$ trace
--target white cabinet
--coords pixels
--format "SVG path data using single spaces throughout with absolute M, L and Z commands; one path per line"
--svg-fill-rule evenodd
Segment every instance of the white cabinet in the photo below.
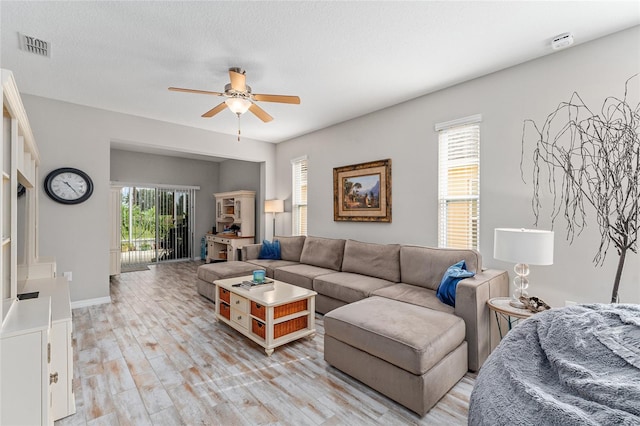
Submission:
M 51 330 L 50 334 L 51 352 L 51 362 L 50 367 L 51 373 L 57 378 L 51 385 L 51 413 L 54 421 L 72 414 L 76 412 L 75 401 L 72 384 L 73 374 L 72 329 L 72 315 L 68 280 L 64 277 L 30 280 L 19 285 L 20 293 L 39 292 L 39 298 L 51 298 Z
M 223 193 L 218 193 L 214 194 L 216 202 L 216 226 L 218 234 L 224 233 L 225 229 L 236 228 L 242 237 L 254 237 L 255 233 L 255 192 L 243 190 Z
M 244 190 L 214 194 L 216 214 L 216 235 L 210 234 L 206 236 L 207 242 L 207 264 L 211 261 L 238 260 L 237 251 L 245 245 L 255 243 L 255 192 Z
M 38 256 L 38 198 L 40 190 L 38 183 L 39 154 L 12 72 L 0 69 L 3 109 L 0 160 L 2 174 L 0 218 L 2 253 L 0 257 L 0 278 L 2 301 L 0 308 L 0 425 L 26 425 L 52 424 L 54 420 L 75 412 L 75 402 L 72 391 L 73 359 L 71 340 L 71 314 L 68 284 L 65 278 L 55 278 L 56 270 L 55 260 Z M 34 299 L 17 300 L 17 293 L 40 291 L 39 297 Z M 25 195 L 18 197 L 18 184 L 25 188 Z
M 7 315 L 0 334 L 2 364 L 0 368 L 1 382 L 0 425 L 49 425 L 54 424 L 50 409 L 51 391 L 49 381 L 56 376 L 50 376 L 50 352 L 49 335 L 51 320 L 50 297 L 23 300 L 13 303 Z

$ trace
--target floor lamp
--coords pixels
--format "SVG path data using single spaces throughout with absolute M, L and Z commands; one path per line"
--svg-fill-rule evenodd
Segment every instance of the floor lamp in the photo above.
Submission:
M 527 288 L 529 284 L 528 276 L 529 274 L 529 265 L 553 265 L 554 231 L 523 229 L 495 228 L 494 233 L 494 259 L 516 263 L 514 270 L 517 276 L 513 279 L 515 288 L 510 302 L 511 306 L 519 308 L 525 308 L 525 306 L 520 300 L 520 296 L 528 297 Z
M 276 225 L 276 213 L 280 213 L 284 212 L 284 200 L 273 199 L 271 200 L 265 200 L 264 209 L 265 213 L 272 213 L 273 219 L 273 239 L 275 239 Z

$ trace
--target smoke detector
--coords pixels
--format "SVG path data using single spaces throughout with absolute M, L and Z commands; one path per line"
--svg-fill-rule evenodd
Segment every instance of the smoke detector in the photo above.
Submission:
M 26 34 L 19 33 L 20 47 L 24 51 L 35 54 L 41 56 L 50 57 L 51 47 L 50 43 L 32 36 L 24 35 Z
M 573 44 L 574 40 L 572 33 L 563 33 L 553 38 L 551 42 L 551 46 L 553 50 L 557 50 L 562 49 L 568 47 Z

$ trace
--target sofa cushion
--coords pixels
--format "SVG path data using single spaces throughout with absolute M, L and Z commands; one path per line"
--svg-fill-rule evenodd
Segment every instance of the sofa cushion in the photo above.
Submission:
M 394 285 L 392 282 L 378 278 L 346 272 L 339 272 L 318 276 L 313 281 L 313 289 L 320 294 L 348 303 L 351 303 L 369 297 L 373 291 L 385 287 Z
M 482 267 L 482 261 L 480 253 L 474 250 L 420 247 L 418 246 L 402 246 L 400 249 L 400 259 L 401 281 L 408 284 L 416 285 L 428 288 L 436 291 L 446 270 L 452 265 L 462 260 L 465 260 L 467 269 L 471 271 L 480 271 Z
M 366 243 L 348 239 L 345 243 L 342 267 L 342 272 L 349 272 L 371 276 L 394 282 L 400 282 L 400 244 L 384 244 Z
M 465 339 L 465 325 L 463 320 L 457 316 L 386 298 L 374 296 L 338 308 L 326 314 L 324 318 L 325 334 L 349 345 L 386 361 L 416 375 L 422 375 L 459 346 Z
M 295 262 L 300 262 L 300 258 L 305 241 L 306 237 L 304 236 L 277 236 L 273 239 L 280 241 L 280 250 L 281 254 L 280 259 Z
M 300 262 L 306 264 L 339 271 L 341 267 L 343 258 L 344 250 L 345 240 L 341 239 L 334 239 L 308 236 L 306 237 L 300 258 Z
M 251 275 L 254 270 L 259 269 L 266 269 L 253 264 L 242 261 L 230 261 L 226 262 L 222 262 L 200 265 L 197 270 L 197 277 L 212 284 L 214 280 Z
M 383 297 L 400 301 L 452 314 L 455 312 L 454 308 L 440 301 L 437 297 L 435 291 L 422 287 L 404 283 L 399 283 L 386 287 L 373 291 L 371 295 Z
M 258 258 L 259 259 L 277 260 L 281 259 L 281 252 L 280 243 L 277 239 L 272 242 L 267 240 L 263 240 Z
M 252 259 L 250 260 L 246 260 L 246 262 L 251 264 L 256 265 L 266 270 L 267 277 L 274 278 L 274 272 L 276 268 L 279 268 L 285 266 L 296 265 L 299 263 L 297 262 L 283 260 L 261 259 Z
M 274 279 L 311 290 L 313 290 L 313 281 L 315 277 L 326 274 L 336 272 L 333 270 L 305 264 L 296 264 L 294 265 L 281 267 L 274 270 Z

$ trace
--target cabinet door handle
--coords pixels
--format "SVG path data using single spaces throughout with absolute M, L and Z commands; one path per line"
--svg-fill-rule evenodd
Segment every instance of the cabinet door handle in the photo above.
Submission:
M 236 304 L 240 304 L 240 300 L 236 300 Z
M 239 322 L 242 318 L 242 316 L 238 316 L 237 319 Z M 57 376 L 57 373 L 56 374 Z
M 58 382 L 58 372 L 54 372 L 56 373 L 50 374 L 50 379 L 49 384 L 56 383 Z
M 260 309 L 263 307 L 261 305 L 256 303 L 256 309 Z

